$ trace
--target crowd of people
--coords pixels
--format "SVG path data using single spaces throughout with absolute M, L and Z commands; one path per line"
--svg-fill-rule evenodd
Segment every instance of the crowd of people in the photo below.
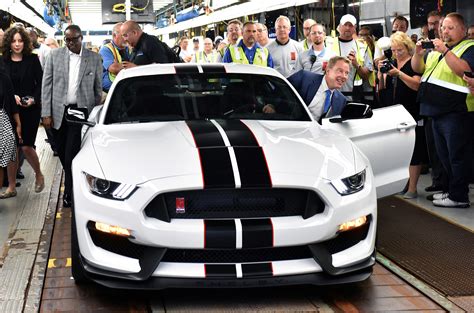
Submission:
M 275 20 L 275 39 L 269 39 L 267 26 L 261 23 L 232 20 L 227 23 L 227 37 L 204 38 L 202 49 L 200 39 L 194 38 L 190 49 L 190 37 L 181 37 L 178 43 L 180 52 L 178 57 L 176 52 L 155 37 L 145 33 L 135 21 L 114 24 L 111 41 L 103 45 L 98 54 L 83 48 L 81 29 L 76 25 L 69 25 L 65 31 L 65 47 L 59 48 L 54 40 L 45 39 L 45 44 L 38 44 L 36 31 L 19 26 L 13 26 L 3 34 L 2 57 L 2 72 L 0 76 L 0 99 L 3 103 L 0 118 L 2 133 L 0 144 L 0 178 L 6 167 L 7 187 L 0 198 L 16 197 L 18 168 L 21 163 L 18 152 L 28 161 L 35 173 L 35 192 L 41 192 L 44 187 L 44 179 L 34 145 L 40 118 L 47 131 L 51 146 L 60 159 L 65 171 L 65 183 L 64 206 L 70 206 L 72 188 L 71 163 L 80 146 L 80 127 L 68 124 L 64 119 L 64 111 L 70 107 L 86 107 L 90 110 L 103 99 L 120 71 L 145 64 L 182 62 L 199 63 L 241 63 L 274 68 L 292 84 L 304 100 L 315 120 L 321 122 L 322 118 L 339 115 L 348 101 L 369 103 L 374 108 L 402 104 L 417 122 L 415 147 L 409 167 L 409 180 L 402 194 L 404 198 L 417 198 L 417 182 L 424 164 L 432 164 L 432 185 L 425 189 L 431 193 L 430 198 L 435 206 L 465 208 L 469 206 L 469 184 L 473 179 L 472 129 L 474 124 L 474 79 L 471 74 L 474 68 L 474 26 L 468 27 L 462 15 L 452 12 L 446 16 L 434 11 L 427 14 L 427 23 L 420 34 L 407 35 L 409 21 L 401 15 L 393 19 L 391 39 L 377 41 L 369 26 L 362 26 L 357 33 L 357 19 L 349 13 L 341 17 L 337 30 L 339 35 L 335 38 L 327 37 L 326 26 L 310 18 L 303 22 L 303 39 L 299 42 L 290 38 L 291 24 L 289 17 L 281 16 Z

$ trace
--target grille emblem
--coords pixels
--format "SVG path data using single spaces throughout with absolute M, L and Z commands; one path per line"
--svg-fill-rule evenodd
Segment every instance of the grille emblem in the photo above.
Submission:
M 176 213 L 179 214 L 184 214 L 185 212 L 185 198 L 176 198 Z

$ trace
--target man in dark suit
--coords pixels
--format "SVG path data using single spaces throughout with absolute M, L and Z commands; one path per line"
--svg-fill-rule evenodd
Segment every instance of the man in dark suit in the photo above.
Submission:
M 322 118 L 335 116 L 341 114 L 342 110 L 346 104 L 347 100 L 339 90 L 343 86 L 347 79 L 350 71 L 350 61 L 344 57 L 337 56 L 330 59 L 325 70 L 325 75 L 316 74 L 309 71 L 301 70 L 289 77 L 288 81 L 293 85 L 308 107 L 315 120 L 320 122 Z
M 55 49 L 50 52 L 45 64 L 42 83 L 42 120 L 45 128 L 52 127 L 57 146 L 58 152 L 65 174 L 65 186 L 63 200 L 63 207 L 70 207 L 72 191 L 72 161 L 80 149 L 81 137 L 81 126 L 67 123 L 64 118 L 64 114 L 67 108 L 72 107 L 87 108 L 90 112 L 94 106 L 100 104 L 102 95 L 102 66 L 101 57 L 96 53 L 82 47 L 82 31 L 77 25 L 70 25 L 66 28 L 64 40 L 67 47 Z

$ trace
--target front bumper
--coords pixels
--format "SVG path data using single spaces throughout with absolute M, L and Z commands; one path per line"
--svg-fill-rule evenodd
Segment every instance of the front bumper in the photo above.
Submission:
M 81 255 L 79 260 L 86 272 L 86 276 L 92 281 L 109 288 L 124 289 L 147 290 L 156 290 L 168 288 L 248 288 L 277 286 L 298 285 L 333 285 L 358 282 L 363 281 L 369 278 L 372 272 L 372 268 L 375 263 L 375 249 L 371 256 L 361 262 L 345 268 L 339 268 L 336 276 L 323 272 L 293 275 L 270 277 L 250 277 L 237 279 L 233 278 L 187 278 L 165 277 L 150 277 L 146 279 L 132 274 L 120 274 L 115 272 L 111 272 L 95 267 L 88 263 Z M 165 249 L 158 249 L 157 255 L 162 255 Z M 325 259 L 331 259 L 327 255 Z
M 74 188 L 75 214 L 81 262 L 89 279 L 106 286 L 117 288 L 138 289 L 146 288 L 156 289 L 178 287 L 251 287 L 280 285 L 309 284 L 321 285 L 345 283 L 363 280 L 368 277 L 375 262 L 376 204 L 375 191 L 370 174 L 363 190 L 353 195 L 341 197 L 328 182 L 300 179 L 300 185 L 293 188 L 313 187 L 325 204 L 324 211 L 306 219 L 301 216 L 270 217 L 272 228 L 272 239 L 270 246 L 261 246 L 256 249 L 306 247 L 308 254 L 300 258 L 280 259 L 245 260 L 238 262 L 225 262 L 220 260 L 202 261 L 198 260 L 177 262 L 166 260 L 166 250 L 207 250 L 205 222 L 199 219 L 172 219 L 169 223 L 147 216 L 144 211 L 148 203 L 155 198 L 159 191 L 168 190 L 196 189 L 189 185 L 188 177 L 176 177 L 165 180 L 148 182 L 139 188 L 129 200 L 117 201 L 100 198 L 89 193 L 79 174 L 74 179 Z M 91 235 L 88 225 L 94 221 L 117 225 L 131 230 L 134 238 L 130 240 L 126 239 L 130 244 L 141 247 L 141 251 L 134 254 L 120 252 L 97 243 Z M 353 237 L 357 240 L 345 240 L 342 245 L 334 238 L 339 224 L 367 215 L 369 219 L 365 233 Z M 224 265 L 234 266 L 233 273 L 229 275 L 228 268 L 224 269 L 225 275 L 209 275 L 209 265 Z M 251 268 L 247 273 L 245 268 Z

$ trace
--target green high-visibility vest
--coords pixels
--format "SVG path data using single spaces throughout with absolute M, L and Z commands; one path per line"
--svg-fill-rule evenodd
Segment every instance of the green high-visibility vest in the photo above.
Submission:
M 364 66 L 364 57 L 366 52 L 369 53 L 369 57 L 371 57 L 371 52 L 364 40 L 355 40 L 356 45 L 357 49 L 356 50 L 356 58 L 357 62 L 360 66 Z M 337 54 L 335 55 L 341 56 L 340 46 L 338 37 L 335 37 L 333 43 L 332 50 Z M 354 81 L 354 86 L 361 86 L 364 82 L 356 70 Z M 368 80 L 370 85 L 373 87 L 375 86 L 375 71 L 372 71 L 369 75 Z
M 466 103 L 468 111 L 474 111 L 474 96 L 470 94 L 467 84 L 462 78 L 454 73 L 446 62 L 445 57 L 439 60 L 442 54 L 436 51 L 432 51 L 428 55 L 425 66 L 425 70 L 422 77 L 421 82 L 426 82 L 461 93 L 467 94 Z M 463 40 L 454 47 L 450 52 L 454 53 L 459 59 L 469 47 L 474 46 L 474 40 Z
M 216 63 L 217 61 L 218 52 L 217 52 L 213 50 L 210 54 L 205 54 L 205 52 L 203 51 L 198 52 L 196 55 L 196 63 Z
M 229 47 L 232 60 L 233 63 L 246 64 L 250 64 L 250 63 L 246 56 L 242 47 L 240 46 L 235 45 Z M 252 64 L 260 66 L 267 67 L 268 61 L 268 57 L 269 53 L 267 48 L 257 47 Z
M 111 51 L 114 57 L 114 60 L 118 63 L 122 63 L 122 59 L 119 51 L 112 43 L 108 43 L 104 46 L 106 47 Z M 117 75 L 111 74 L 113 73 L 108 72 L 108 75 L 111 82 L 113 82 L 116 76 Z

